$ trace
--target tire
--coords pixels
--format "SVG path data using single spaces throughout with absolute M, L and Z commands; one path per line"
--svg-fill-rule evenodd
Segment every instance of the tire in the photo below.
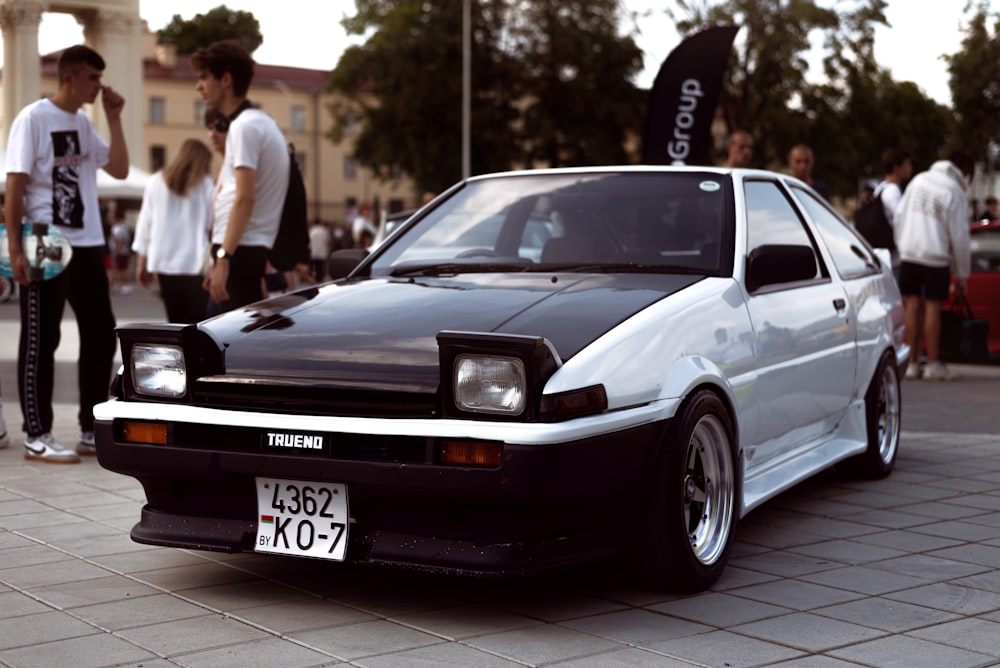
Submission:
M 700 390 L 688 399 L 674 418 L 658 457 L 644 505 L 644 516 L 639 528 L 635 557 L 644 579 L 653 585 L 687 593 L 705 590 L 719 579 L 728 560 L 735 533 L 737 486 L 736 459 L 732 420 L 721 400 L 712 391 Z
M 845 461 L 842 469 L 850 475 L 870 479 L 879 479 L 888 476 L 893 470 L 898 452 L 901 427 L 901 394 L 898 370 L 891 353 L 887 353 L 881 360 L 865 394 L 867 447 L 865 452 Z

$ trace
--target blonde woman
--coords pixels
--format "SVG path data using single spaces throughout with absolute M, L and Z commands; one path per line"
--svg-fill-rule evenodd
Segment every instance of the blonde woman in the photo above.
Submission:
M 200 140 L 188 139 L 183 144 L 175 159 L 163 170 L 154 174 L 147 184 L 137 222 L 133 250 L 137 255 L 137 279 L 141 285 L 148 288 L 154 274 L 157 279 L 169 322 L 188 323 L 197 322 L 205 317 L 208 296 L 202 286 L 202 269 L 207 249 L 211 215 L 211 202 L 214 185 L 209 175 L 212 155 L 207 145 Z

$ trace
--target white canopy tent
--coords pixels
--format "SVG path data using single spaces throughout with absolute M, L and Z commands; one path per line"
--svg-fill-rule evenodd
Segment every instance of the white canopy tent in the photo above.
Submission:
M 141 199 L 150 174 L 142 169 L 132 165 L 126 178 L 121 180 L 116 179 L 108 174 L 102 169 L 98 170 L 97 188 L 99 197 L 103 199 Z M 6 151 L 0 148 L 0 194 L 4 194 L 6 187 Z

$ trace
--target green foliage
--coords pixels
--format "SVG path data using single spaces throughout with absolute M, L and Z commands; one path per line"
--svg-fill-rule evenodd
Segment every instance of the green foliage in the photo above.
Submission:
M 199 48 L 207 46 L 216 41 L 227 39 L 236 39 L 252 54 L 263 42 L 259 23 L 252 13 L 240 10 L 230 10 L 223 4 L 203 14 L 198 14 L 190 20 L 185 20 L 179 15 L 175 15 L 167 26 L 157 32 L 157 40 L 160 44 L 172 42 L 180 54 L 190 54 Z
M 989 145 L 1000 142 L 1000 71 L 997 66 L 1000 61 L 1000 20 L 996 15 L 990 16 L 986 9 L 986 3 L 981 3 L 976 9 L 965 32 L 961 50 L 948 58 L 949 82 L 957 123 L 957 139 L 961 147 L 980 159 L 986 159 Z
M 538 160 L 552 165 L 624 162 L 627 133 L 638 131 L 642 121 L 642 94 L 628 80 L 641 66 L 641 53 L 631 38 L 617 36 L 617 3 L 612 0 L 591 0 L 557 4 L 544 0 L 478 0 L 472 2 L 471 169 L 473 174 L 534 165 Z M 342 21 L 349 33 L 371 35 L 364 44 L 347 49 L 330 78 L 330 88 L 347 96 L 347 103 L 331 109 L 335 121 L 331 136 L 336 142 L 353 131 L 355 160 L 385 178 L 400 169 L 414 180 L 418 191 L 440 191 L 461 179 L 462 77 L 462 0 L 356 0 L 357 14 Z
M 854 0 L 840 4 L 840 12 L 820 7 L 812 0 L 731 0 L 719 2 L 679 0 L 675 21 L 682 34 L 722 22 L 744 26 L 737 38 L 723 103 L 729 129 L 744 128 L 754 136 L 756 164 L 775 169 L 784 169 L 791 146 L 802 142 L 812 146 L 816 160 L 813 175 L 827 183 L 834 195 L 851 196 L 857 193 L 859 177 L 881 178 L 881 155 L 884 149 L 898 145 L 912 152 L 915 169 L 926 168 L 942 151 L 951 134 L 951 116 L 948 110 L 924 95 L 913 82 L 898 83 L 874 60 L 875 26 L 888 25 L 885 16 L 886 0 Z M 822 37 L 823 55 L 822 83 L 810 83 L 804 54 L 813 46 L 809 39 L 815 31 Z

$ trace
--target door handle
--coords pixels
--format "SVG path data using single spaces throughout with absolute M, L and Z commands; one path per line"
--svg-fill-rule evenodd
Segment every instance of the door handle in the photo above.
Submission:
M 846 301 L 841 298 L 837 298 L 833 300 L 833 304 L 835 308 L 838 312 L 846 308 Z

